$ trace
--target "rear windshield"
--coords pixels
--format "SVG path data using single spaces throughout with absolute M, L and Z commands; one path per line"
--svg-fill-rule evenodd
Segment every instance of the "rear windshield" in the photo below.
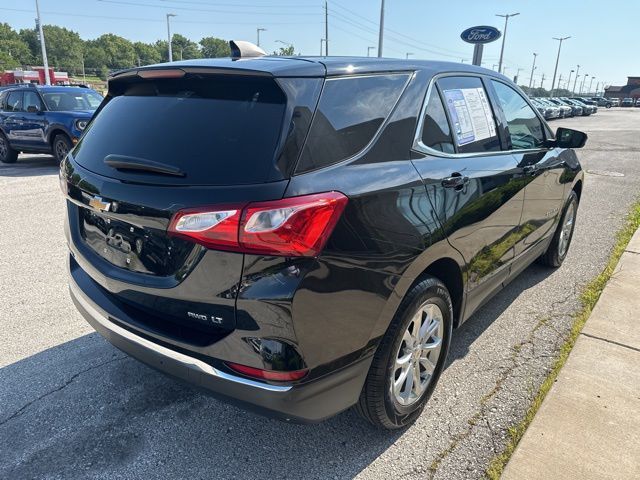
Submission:
M 74 158 L 84 167 L 97 173 L 126 180 L 163 184 L 196 184 L 219 185 L 258 183 L 265 181 L 274 164 L 274 156 L 281 131 L 286 98 L 272 78 L 218 77 L 163 79 L 139 81 L 126 87 L 123 94 L 110 100 L 98 114 L 74 152 Z M 184 173 L 184 177 L 112 168 L 103 162 L 107 155 L 138 158 L 174 167 Z

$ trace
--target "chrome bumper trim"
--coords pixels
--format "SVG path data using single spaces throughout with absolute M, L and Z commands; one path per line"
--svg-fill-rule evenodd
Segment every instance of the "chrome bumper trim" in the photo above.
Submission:
M 86 297 L 74 280 L 71 277 L 69 285 L 72 294 L 93 319 L 115 334 L 154 352 L 166 357 L 170 358 L 188 368 L 199 371 L 207 375 L 246 386 L 260 389 L 272 392 L 278 392 L 282 393 L 291 390 L 292 386 L 285 386 L 273 385 L 247 379 L 223 372 L 200 360 L 170 349 L 150 341 L 131 332 L 115 324 L 108 319 L 108 315 L 90 301 Z

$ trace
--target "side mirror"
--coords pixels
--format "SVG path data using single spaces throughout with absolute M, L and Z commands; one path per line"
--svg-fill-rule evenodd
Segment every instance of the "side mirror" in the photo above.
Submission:
M 581 148 L 585 145 L 588 138 L 587 134 L 583 132 L 576 130 L 561 127 L 557 129 L 556 134 L 555 147 L 562 148 Z
M 39 108 L 37 106 L 33 105 L 29 105 L 27 108 L 27 112 L 30 113 L 37 113 L 39 112 Z

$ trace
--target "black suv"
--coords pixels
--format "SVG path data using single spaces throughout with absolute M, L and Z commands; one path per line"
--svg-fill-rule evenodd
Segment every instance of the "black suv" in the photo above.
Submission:
M 567 256 L 583 184 L 583 173 L 573 148 L 584 146 L 586 134 L 561 127 L 555 135 L 524 94 L 509 79 L 490 70 L 456 63 L 359 58 L 262 57 L 240 61 L 229 59 L 191 60 L 128 70 L 111 77 L 108 94 L 84 134 L 61 166 L 61 185 L 66 197 L 71 298 L 93 328 L 117 347 L 153 367 L 233 401 L 292 421 L 317 422 L 355 405 L 368 421 L 387 428 L 398 428 L 416 419 L 425 405 L 442 370 L 454 329 L 536 259 L 557 268 Z

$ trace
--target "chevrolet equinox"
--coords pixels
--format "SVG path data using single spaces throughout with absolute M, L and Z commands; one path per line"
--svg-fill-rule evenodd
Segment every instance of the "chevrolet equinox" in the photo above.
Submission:
M 152 367 L 242 405 L 289 421 L 318 422 L 353 406 L 368 422 L 389 429 L 401 428 L 418 418 L 443 370 L 453 332 L 485 302 L 534 261 L 559 268 L 568 253 L 583 185 L 583 173 L 574 150 L 585 145 L 585 133 L 560 127 L 555 134 L 522 91 L 503 75 L 483 68 L 447 62 L 335 57 L 259 57 L 254 58 L 198 59 L 131 69 L 110 77 L 108 93 L 80 139 L 61 165 L 60 181 L 66 200 L 66 232 L 69 248 L 70 291 L 75 304 L 87 321 L 112 344 Z

